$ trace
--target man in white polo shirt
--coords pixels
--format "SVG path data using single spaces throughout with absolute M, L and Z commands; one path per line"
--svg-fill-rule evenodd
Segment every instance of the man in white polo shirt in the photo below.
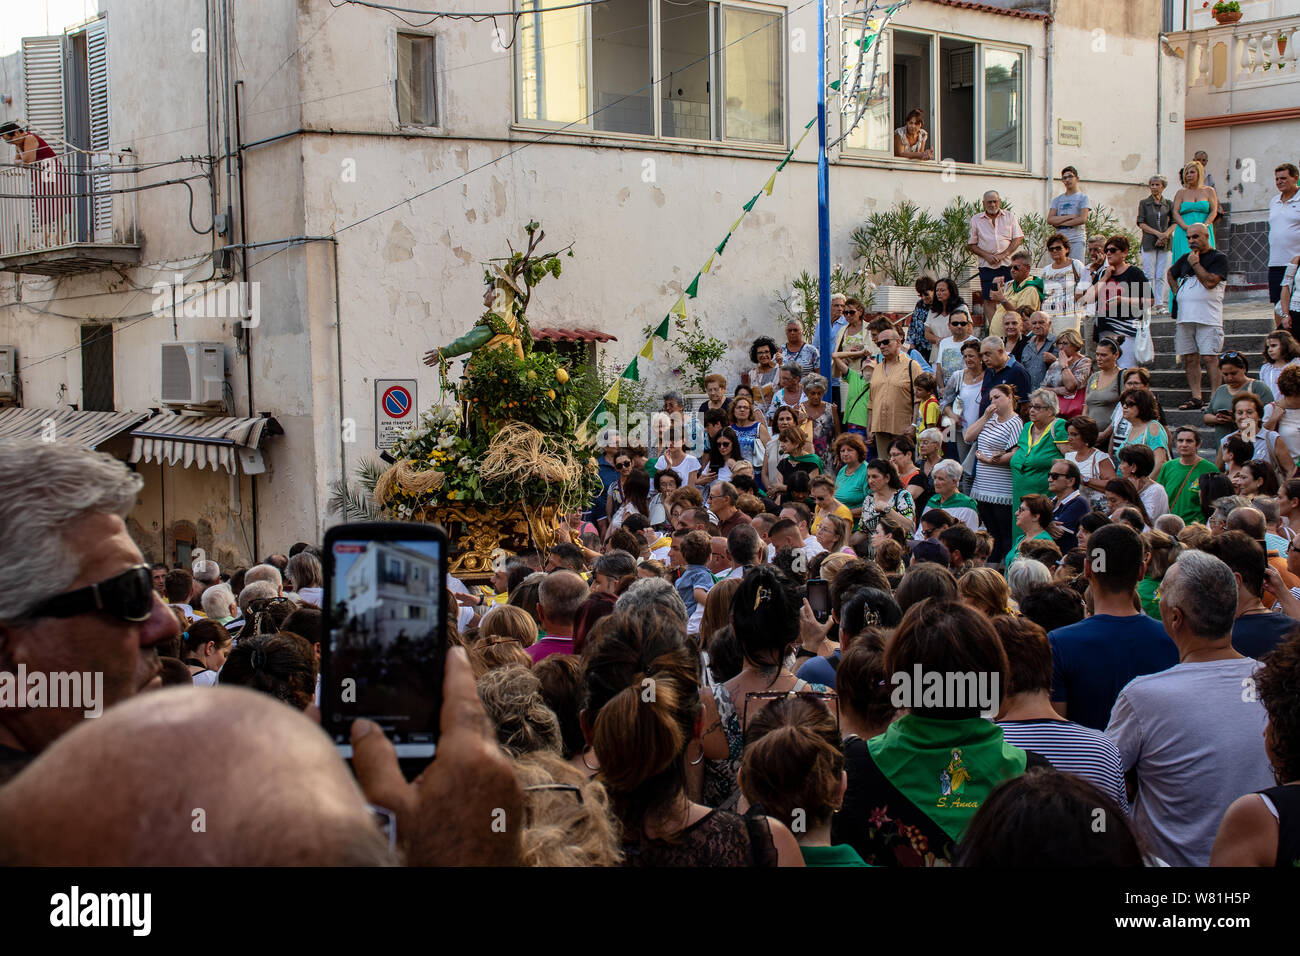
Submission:
M 1202 408 L 1201 365 L 1205 366 L 1210 382 L 1210 395 L 1222 384 L 1217 356 L 1223 347 L 1223 304 L 1228 264 L 1226 255 L 1210 247 L 1207 226 L 1198 222 L 1189 226 L 1187 232 L 1190 251 L 1173 264 L 1167 275 L 1170 288 L 1175 290 L 1175 351 L 1183 357 L 1191 399 L 1180 407 L 1185 410 Z
M 1279 305 L 1284 276 L 1293 259 L 1300 255 L 1300 170 L 1294 163 L 1284 163 L 1275 169 L 1275 183 L 1279 193 L 1271 199 L 1269 209 L 1269 256 L 1268 265 L 1269 297 L 1275 308 Z M 1279 326 L 1285 318 L 1290 317 L 1293 332 L 1300 328 L 1294 321 L 1300 318 L 1300 298 L 1295 293 L 1295 285 L 1293 272 L 1288 316 L 1278 315 Z

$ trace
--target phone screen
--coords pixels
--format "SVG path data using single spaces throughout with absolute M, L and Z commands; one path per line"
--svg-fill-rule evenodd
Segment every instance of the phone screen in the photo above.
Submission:
M 345 535 L 327 541 L 329 572 L 329 648 L 322 661 L 321 707 L 323 724 L 343 757 L 350 757 L 350 724 L 362 717 L 377 722 L 395 746 L 399 758 L 433 758 L 438 737 L 445 647 L 443 541 L 427 539 L 376 539 L 350 538 Z
M 807 599 L 818 621 L 824 623 L 829 617 L 831 611 L 829 589 L 829 582 L 824 579 L 810 579 L 807 583 Z

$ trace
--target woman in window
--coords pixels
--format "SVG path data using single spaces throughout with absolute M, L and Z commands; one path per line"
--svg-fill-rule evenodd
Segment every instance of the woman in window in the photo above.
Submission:
M 923 126 L 924 113 L 918 108 L 914 108 L 906 116 L 905 125 L 894 131 L 894 153 L 896 157 L 918 160 L 932 160 L 935 152 L 927 146 L 928 135 Z

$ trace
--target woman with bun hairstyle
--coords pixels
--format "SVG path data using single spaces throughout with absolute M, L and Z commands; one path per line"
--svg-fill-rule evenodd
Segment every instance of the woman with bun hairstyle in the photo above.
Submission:
M 601 620 L 590 636 L 586 672 L 587 705 L 580 717 L 582 730 L 599 763 L 598 779 L 609 793 L 611 807 L 622 828 L 624 865 L 633 867 L 803 865 L 799 849 L 789 830 L 771 818 L 741 815 L 692 803 L 687 793 L 687 755 L 690 743 L 699 741 L 703 714 L 700 702 L 698 654 L 690 646 L 680 620 L 674 616 L 616 613 Z
M 740 788 L 751 805 L 790 825 L 808 867 L 866 866 L 855 850 L 846 844 L 832 846 L 831 819 L 842 803 L 847 782 L 839 728 L 831 711 L 817 699 L 795 696 L 774 701 L 753 717 L 747 729 L 744 756 L 739 775 Z
M 703 693 L 705 718 L 704 753 L 707 758 L 703 795 L 704 803 L 729 809 L 738 804 L 741 794 L 735 779 L 742 757 L 745 723 L 770 702 L 770 698 L 752 696 L 776 692 L 827 691 L 828 687 L 798 679 L 790 668 L 789 651 L 799 638 L 799 604 L 786 588 L 784 576 L 769 564 L 752 568 L 742 579 L 731 604 L 731 626 L 744 658 L 741 673 Z

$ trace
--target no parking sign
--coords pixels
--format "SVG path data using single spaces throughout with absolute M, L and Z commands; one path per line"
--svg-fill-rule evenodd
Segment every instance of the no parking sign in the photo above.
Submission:
M 416 424 L 417 418 L 417 380 L 376 380 L 376 449 L 387 451 L 396 443 L 400 432 Z

